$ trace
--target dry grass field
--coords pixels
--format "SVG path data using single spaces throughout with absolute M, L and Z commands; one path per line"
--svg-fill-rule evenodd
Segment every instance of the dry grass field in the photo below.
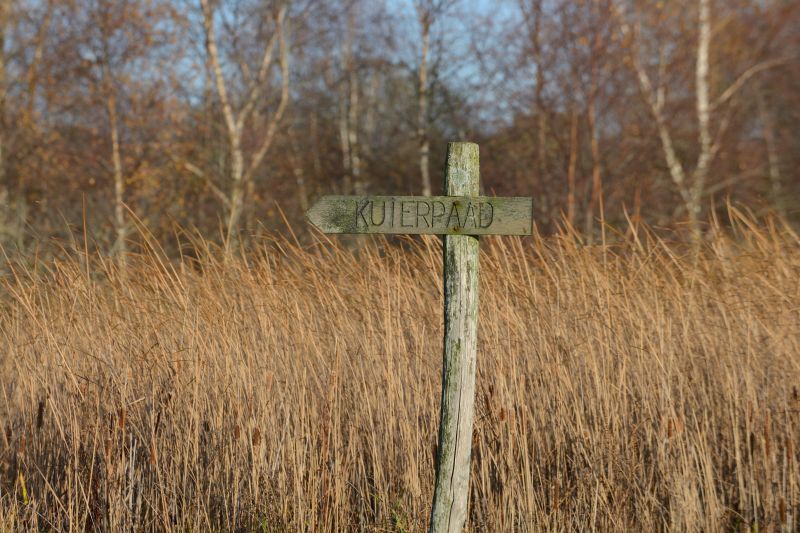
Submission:
M 432 488 L 440 386 L 442 320 L 441 249 L 437 238 L 404 240 L 399 247 L 373 237 L 356 250 L 325 240 L 302 246 L 289 239 L 269 240 L 247 257 L 227 259 L 200 241 L 193 260 L 169 260 L 155 247 L 131 258 L 124 273 L 101 256 L 74 254 L 36 268 L 9 262 L 0 287 L 0 427 L 0 530 L 329 531 L 420 531 L 426 528 Z M 572 232 L 548 238 L 485 238 L 483 244 L 476 412 L 469 531 L 792 531 L 800 522 L 800 238 L 778 221 L 756 223 L 733 212 L 731 228 L 711 232 L 699 253 L 654 237 L 644 228 L 608 232 L 605 245 L 584 246 Z

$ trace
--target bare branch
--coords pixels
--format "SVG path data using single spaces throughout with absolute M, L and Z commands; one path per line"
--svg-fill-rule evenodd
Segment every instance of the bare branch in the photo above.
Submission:
M 175 163 L 184 168 L 196 176 L 204 180 L 207 184 L 209 188 L 220 200 L 224 204 L 226 208 L 230 208 L 230 201 L 227 195 L 215 185 L 209 176 L 201 169 L 189 161 L 183 160 L 179 160 L 173 156 L 172 159 Z
M 639 60 L 635 37 L 631 33 L 630 26 L 616 7 L 612 10 L 619 20 L 620 28 L 624 38 L 630 38 L 633 49 L 629 55 L 631 63 L 639 81 L 640 88 L 655 120 L 657 129 L 668 168 L 673 181 L 675 182 L 684 201 L 689 199 L 689 192 L 686 187 L 686 173 L 675 151 L 670 132 L 663 114 L 663 107 L 664 101 L 663 92 L 659 89 L 655 89 L 644 67 Z
M 280 9 L 276 17 L 276 29 L 265 49 L 256 79 L 252 83 L 248 97 L 245 104 L 240 111 L 237 126 L 241 131 L 245 121 L 249 116 L 258 100 L 261 94 L 262 87 L 265 85 L 267 76 L 271 66 L 275 45 L 282 28 L 287 8 L 284 4 Z
M 268 124 L 267 131 L 261 144 L 255 153 L 247 170 L 244 177 L 245 183 L 249 180 L 264 158 L 272 143 L 278 127 L 287 107 L 289 100 L 289 62 L 287 45 L 286 40 L 286 31 L 282 14 L 277 18 L 276 34 L 278 34 L 281 75 L 281 97 L 277 108 Z
M 225 82 L 221 68 L 213 21 L 213 9 L 210 5 L 209 0 L 200 0 L 204 18 L 204 28 L 206 36 L 206 48 L 211 60 L 215 81 L 227 128 L 230 134 L 238 137 L 239 131 L 232 107 L 229 99 Z
M 723 105 L 734 96 L 750 78 L 763 71 L 783 64 L 794 58 L 791 57 L 783 57 L 765 61 L 752 66 L 740 75 L 711 105 L 712 112 Z

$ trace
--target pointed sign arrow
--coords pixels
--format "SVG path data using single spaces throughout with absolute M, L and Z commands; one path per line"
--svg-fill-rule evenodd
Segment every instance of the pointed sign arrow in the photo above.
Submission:
M 532 226 L 532 199 L 523 197 L 419 196 L 323 196 L 305 213 L 309 220 L 324 233 L 401 234 L 497 235 L 530 235 Z

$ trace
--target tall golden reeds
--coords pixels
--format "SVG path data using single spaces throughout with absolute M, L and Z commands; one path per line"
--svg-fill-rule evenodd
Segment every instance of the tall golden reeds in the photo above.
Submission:
M 242 259 L 224 259 L 200 242 L 194 263 L 167 260 L 156 248 L 131 257 L 124 276 L 100 257 L 67 257 L 36 268 L 9 263 L 1 288 L 0 423 L 0 529 L 112 530 L 417 531 L 425 529 L 432 493 L 440 379 L 442 323 L 439 239 L 425 237 L 393 244 L 374 238 L 353 252 L 326 241 L 305 245 L 276 238 Z M 642 228 L 610 234 L 606 246 L 585 247 L 574 232 L 546 238 L 486 238 L 482 246 L 478 387 L 469 525 L 472 531 L 642 531 L 797 530 L 800 512 L 798 439 L 800 431 L 800 238 L 778 221 L 759 224 L 734 212 L 732 230 L 713 230 L 700 254 L 663 241 Z

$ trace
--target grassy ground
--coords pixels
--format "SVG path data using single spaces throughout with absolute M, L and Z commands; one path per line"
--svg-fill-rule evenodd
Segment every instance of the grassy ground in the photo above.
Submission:
M 197 261 L 168 261 L 156 250 L 131 258 L 125 273 L 98 257 L 64 259 L 39 269 L 17 267 L 2 280 L 0 318 L 0 530 L 12 529 L 401 531 L 425 530 L 432 491 L 440 380 L 442 321 L 439 240 L 411 239 L 399 247 L 368 239 L 356 254 L 328 242 L 302 247 L 287 241 L 267 242 L 259 253 L 227 261 L 200 242 Z M 477 396 L 469 529 L 475 531 L 642 531 L 791 530 L 800 524 L 800 239 L 780 224 L 755 226 L 745 217 L 735 217 L 733 230 L 713 232 L 698 256 L 652 237 L 643 229 L 608 235 L 609 245 L 586 247 L 570 233 L 545 239 L 488 238 L 483 241 Z

